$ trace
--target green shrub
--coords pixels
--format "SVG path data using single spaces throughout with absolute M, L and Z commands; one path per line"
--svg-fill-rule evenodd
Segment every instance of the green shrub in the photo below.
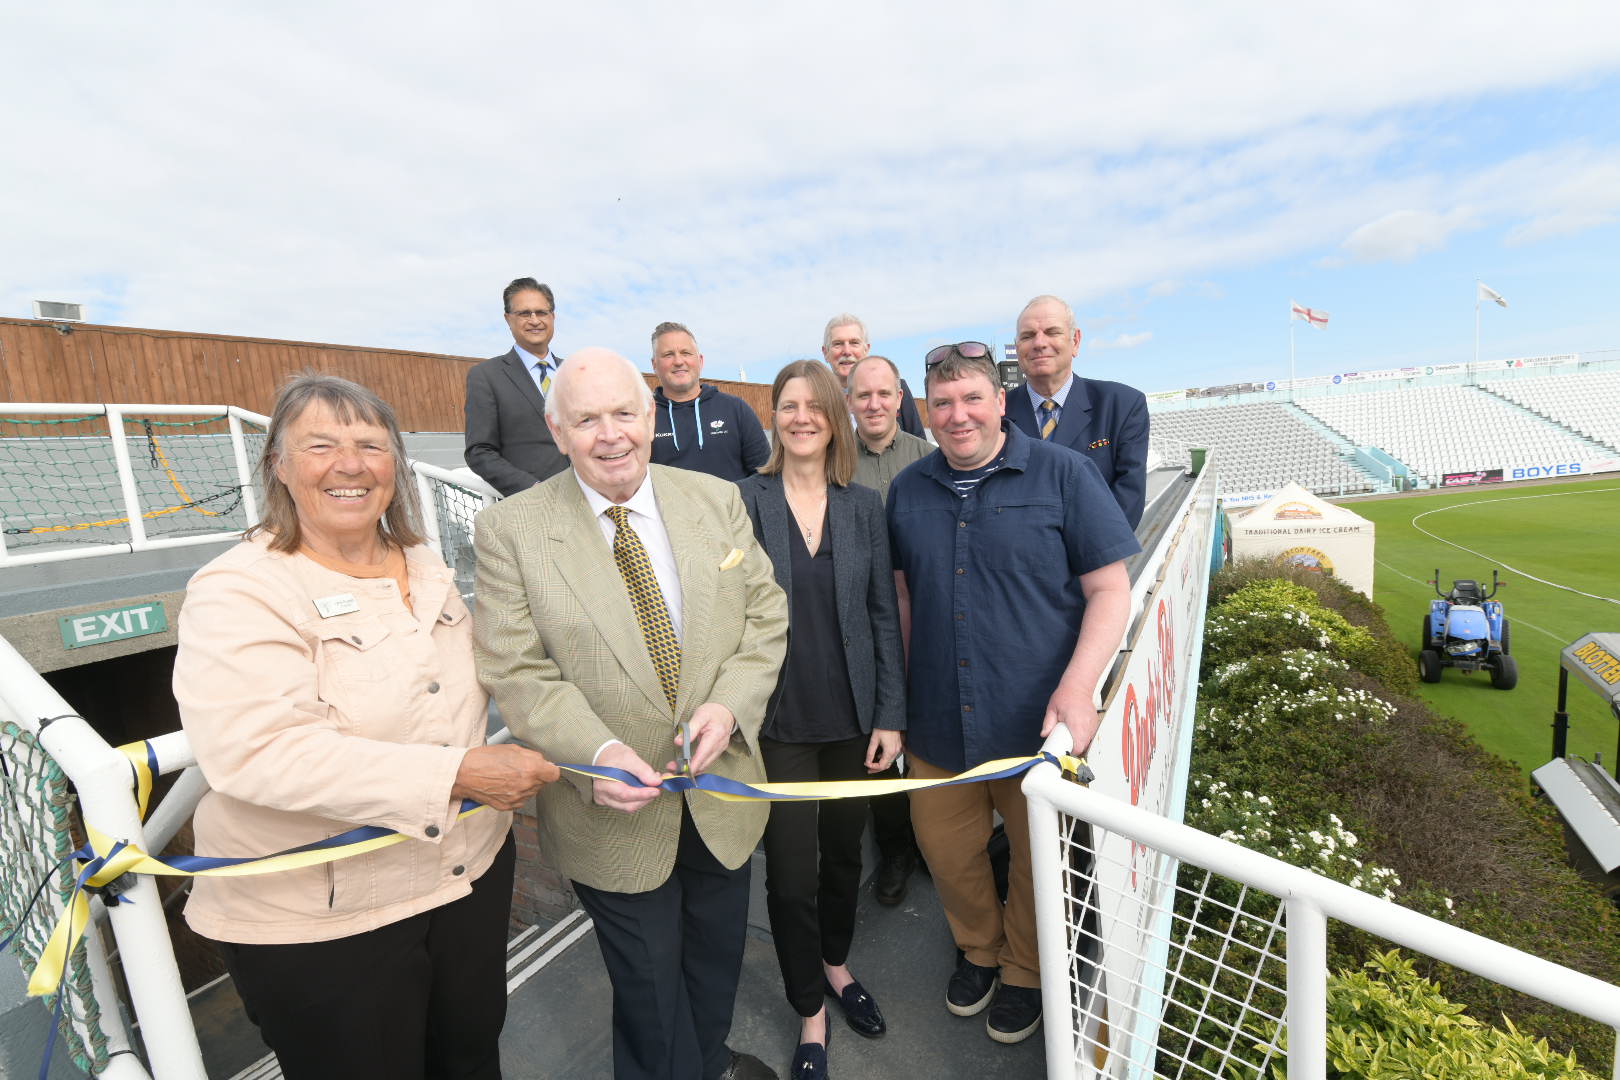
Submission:
M 1379 1080 L 1513 1080 L 1598 1079 L 1580 1067 L 1573 1054 L 1553 1052 L 1546 1041 L 1522 1033 L 1504 1016 L 1502 1029 L 1484 1024 L 1468 1015 L 1464 1007 L 1449 1000 L 1435 984 L 1417 974 L 1411 962 L 1390 951 L 1368 959 L 1362 971 L 1346 971 L 1330 979 L 1328 989 L 1327 1076 Z M 1279 1080 L 1286 1072 L 1273 1069 Z
M 1566 864 L 1561 826 L 1551 808 L 1530 798 L 1516 769 L 1482 750 L 1458 721 L 1434 714 L 1414 696 L 1413 660 L 1389 632 L 1378 607 L 1332 578 L 1250 562 L 1227 568 L 1214 577 L 1195 727 L 1187 822 L 1382 896 L 1387 890 L 1398 902 L 1609 982 L 1620 982 L 1620 919 L 1603 895 Z M 1409 962 L 1449 998 L 1484 1016 L 1505 1015 L 1517 1030 L 1605 1069 L 1614 1050 L 1612 1030 L 1424 956 Z M 1196 932 L 1258 949 L 1270 919 L 1256 895 L 1229 892 L 1212 881 Z M 1202 987 L 1217 986 L 1239 998 L 1248 975 L 1197 960 L 1173 987 L 1166 1018 L 1222 1008 Z M 1329 932 L 1329 966 L 1352 970 L 1388 945 L 1334 921 Z M 1195 912 L 1184 902 L 1177 910 L 1180 925 L 1189 925 Z M 1224 1021 L 1241 1023 L 1243 1013 L 1229 1009 Z M 1183 867 L 1183 886 L 1202 873 Z M 1180 1052 L 1167 1036 L 1166 1053 Z

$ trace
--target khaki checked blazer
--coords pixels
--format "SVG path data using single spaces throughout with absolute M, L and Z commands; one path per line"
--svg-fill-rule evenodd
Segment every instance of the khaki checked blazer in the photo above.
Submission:
M 733 484 L 709 475 L 650 465 L 654 492 L 674 554 L 682 597 L 683 633 L 679 688 L 674 712 L 667 704 L 613 554 L 570 469 L 486 509 L 476 519 L 477 568 L 474 637 L 480 678 L 515 736 L 557 763 L 588 763 L 605 740 L 618 738 L 657 770 L 676 757 L 676 724 L 709 700 L 727 706 L 738 720 L 737 732 L 710 772 L 751 783 L 765 779 L 756 739 L 784 656 L 788 619 L 786 602 Z M 593 804 L 591 779 L 566 773 L 537 796 L 543 854 L 564 876 L 601 890 L 631 893 L 651 890 L 664 882 L 674 866 L 680 818 L 677 796 L 663 795 L 633 815 Z M 685 797 L 698 831 L 716 858 L 729 868 L 741 867 L 761 838 L 767 814 L 766 803 L 727 803 L 698 792 Z

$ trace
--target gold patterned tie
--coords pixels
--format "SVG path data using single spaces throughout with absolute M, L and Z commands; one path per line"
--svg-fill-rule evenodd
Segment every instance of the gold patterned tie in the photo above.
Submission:
M 1053 398 L 1047 398 L 1040 405 L 1043 416 L 1040 432 L 1042 440 L 1050 440 L 1057 424 L 1057 404 Z
M 625 582 L 650 656 L 669 705 L 673 710 L 676 701 L 680 668 L 680 646 L 665 602 L 646 550 L 628 520 L 629 508 L 622 506 L 609 506 L 605 512 L 615 525 L 613 552 L 616 564 Z
M 539 382 L 540 388 L 543 395 L 549 394 L 551 387 L 550 365 L 542 361 L 536 363 L 540 377 Z

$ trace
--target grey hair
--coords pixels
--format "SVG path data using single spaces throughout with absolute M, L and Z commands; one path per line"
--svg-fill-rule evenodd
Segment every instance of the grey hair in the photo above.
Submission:
M 296 505 L 288 489 L 275 473 L 284 456 L 287 429 L 312 406 L 324 403 L 341 423 L 365 422 L 385 428 L 394 465 L 394 492 L 378 526 L 382 538 L 404 549 L 424 543 L 420 502 L 393 408 L 368 388 L 337 376 L 306 371 L 290 376 L 277 393 L 258 466 L 258 478 L 264 497 L 263 516 L 243 533 L 246 540 L 262 533 L 270 534 L 272 551 L 295 552 L 301 544 L 301 530 Z
M 658 339 L 666 334 L 679 332 L 684 333 L 692 339 L 694 346 L 696 346 L 695 335 L 683 324 L 671 321 L 665 321 L 657 325 L 652 332 L 650 340 L 652 348 L 656 351 Z
M 531 290 L 540 292 L 545 298 L 548 305 L 555 311 L 555 301 L 553 292 L 549 285 L 542 283 L 531 277 L 520 277 L 509 283 L 503 291 L 503 308 L 506 313 L 511 313 L 511 300 L 518 292 Z
M 581 359 L 590 360 L 593 353 L 600 353 L 619 362 L 632 377 L 639 392 L 638 397 L 643 410 L 652 410 L 655 400 L 642 372 L 629 360 L 622 355 L 605 348 L 595 347 L 575 351 L 568 359 L 559 365 L 552 380 L 551 392 L 545 398 L 545 417 L 548 422 L 561 426 L 561 403 L 571 374 L 578 366 L 576 362 Z
M 862 340 L 869 345 L 870 341 L 865 323 L 857 316 L 847 312 L 836 315 L 828 321 L 824 330 L 823 349 L 827 347 L 831 341 L 833 331 L 841 326 L 852 325 L 857 326 L 860 330 Z
M 850 369 L 848 376 L 849 383 L 852 384 L 855 374 L 862 365 L 871 361 L 880 361 L 887 365 L 894 374 L 897 391 L 901 380 L 901 376 L 896 364 L 888 357 L 876 354 L 870 354 L 856 362 Z M 846 385 L 846 394 L 849 389 Z
M 1076 321 L 1074 313 L 1069 304 L 1061 298 L 1050 294 L 1043 294 L 1033 298 L 1025 304 L 1019 315 L 1020 321 L 1024 313 L 1037 304 L 1055 304 L 1059 306 L 1064 314 L 1067 330 L 1072 333 L 1076 328 Z

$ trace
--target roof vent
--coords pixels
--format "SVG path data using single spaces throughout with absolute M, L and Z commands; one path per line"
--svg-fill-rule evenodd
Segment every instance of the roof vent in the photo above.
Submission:
M 33 301 L 34 318 L 42 320 L 84 322 L 83 305 L 76 303 L 45 301 Z

